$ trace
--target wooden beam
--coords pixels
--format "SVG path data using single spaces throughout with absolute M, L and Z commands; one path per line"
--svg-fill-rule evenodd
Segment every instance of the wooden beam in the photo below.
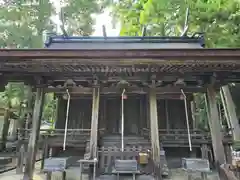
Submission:
M 98 126 L 99 108 L 99 98 L 100 100 L 99 88 L 93 88 L 92 101 L 92 113 L 91 128 L 90 145 L 90 158 L 92 159 L 97 158 L 97 140 Z
M 23 179 L 26 180 L 32 180 L 33 178 L 34 169 L 35 165 L 37 149 L 37 142 L 39 138 L 40 127 L 41 123 L 41 119 L 43 107 L 44 95 L 44 89 L 42 88 L 37 88 L 36 96 L 35 101 L 33 116 L 32 131 L 29 141 L 28 146 L 28 156 L 26 162 L 25 170 Z
M 236 108 L 233 101 L 232 96 L 229 89 L 228 85 L 221 87 L 221 98 L 224 108 L 226 118 L 229 119 L 229 127 L 227 128 L 232 128 L 232 130 L 234 141 L 239 141 L 240 139 L 240 128 L 236 112 Z
M 179 98 L 180 97 L 181 91 L 182 88 L 184 92 L 186 94 L 191 94 L 195 92 L 206 92 L 206 88 L 202 87 L 196 87 L 192 86 L 186 87 L 180 87 L 174 86 L 176 87 L 159 87 L 155 89 L 156 94 L 179 94 Z M 74 87 L 68 90 L 72 94 L 83 94 L 88 95 L 92 94 L 93 90 L 92 88 L 84 87 Z M 147 94 L 149 90 L 149 88 L 133 87 L 130 87 L 126 88 L 126 93 L 129 94 Z M 103 87 L 101 88 L 100 89 L 100 94 L 121 94 L 121 90 L 120 88 L 112 87 Z M 66 93 L 66 89 L 64 88 L 47 87 L 45 91 L 47 93 L 53 92 L 57 93 L 62 94 Z
M 150 133 L 152 152 L 152 157 L 155 167 L 155 172 L 158 178 L 161 178 L 160 158 L 160 143 L 159 143 L 158 120 L 157 105 L 156 92 L 154 88 L 151 88 L 149 92 L 149 99 L 150 123 Z
M 208 111 L 208 115 L 209 119 L 208 120 L 211 133 L 212 143 L 214 153 L 215 161 L 215 162 L 218 168 L 221 164 L 227 163 L 226 162 L 225 154 L 224 152 L 223 139 L 223 135 L 221 130 L 221 126 L 219 116 L 217 105 L 216 97 L 216 93 L 214 88 L 213 85 L 209 85 L 207 91 L 207 102 L 206 102 Z
M 181 98 L 179 94 L 157 94 L 157 100 L 165 99 L 172 100 L 181 100 Z M 91 95 L 89 94 L 71 94 L 71 99 L 91 99 Z M 112 98 L 117 96 L 118 98 L 119 96 L 119 94 L 115 93 L 117 94 L 101 94 L 101 97 Z M 136 97 L 142 94 L 131 94 L 129 95 L 128 93 L 129 98 L 132 95 Z M 57 94 L 58 97 L 62 97 L 62 94 Z
M 221 48 L 217 49 L 204 48 L 194 49 L 186 49 L 188 48 L 180 49 L 131 49 L 133 50 L 125 49 L 109 49 L 105 50 L 101 49 L 43 49 L 0 49 L 0 61 L 6 61 L 11 62 L 23 61 L 38 62 L 42 61 L 55 62 L 59 63 L 64 61 L 71 62 L 75 59 L 81 62 L 85 62 L 89 64 L 94 62 L 97 63 L 104 61 L 100 59 L 102 59 L 118 63 L 120 59 L 124 58 L 128 59 L 132 63 L 137 60 L 138 64 L 140 59 L 149 59 L 149 61 L 154 62 L 166 60 L 177 60 L 176 63 L 182 60 L 204 60 L 208 61 L 213 60 L 221 61 L 219 60 L 233 62 L 234 59 L 237 62 L 239 62 L 240 52 L 240 48 L 229 49 L 231 48 L 225 49 Z

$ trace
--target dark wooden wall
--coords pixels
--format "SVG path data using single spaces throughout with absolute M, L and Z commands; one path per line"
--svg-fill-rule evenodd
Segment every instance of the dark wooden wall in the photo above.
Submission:
M 166 111 L 166 104 L 165 100 L 157 100 L 158 117 L 158 125 L 159 129 L 166 129 L 167 127 L 166 116 L 167 118 Z
M 134 97 L 130 97 L 126 100 L 125 101 L 125 107 L 124 111 L 125 115 L 125 132 L 131 134 L 138 134 L 140 126 L 140 98 Z
M 184 103 L 184 100 L 176 99 L 169 99 L 165 100 L 161 99 L 163 100 L 158 100 L 157 106 L 158 104 L 158 115 L 159 125 L 159 129 L 167 129 L 168 126 L 170 128 L 168 129 L 186 129 L 187 127 L 186 119 L 186 115 Z M 187 101 L 187 105 L 188 115 L 190 127 L 192 127 L 192 119 L 191 112 L 190 101 Z M 167 124 L 168 121 L 168 125 Z
M 121 117 L 120 116 L 120 106 L 121 108 L 120 102 L 121 104 L 120 98 L 115 97 L 111 98 L 108 99 L 104 97 L 103 101 L 105 101 L 105 107 L 101 107 L 100 111 L 102 111 L 103 108 L 105 112 L 104 119 L 102 120 L 103 126 L 105 126 L 107 133 L 117 133 L 119 130 L 119 122 Z
M 149 121 L 147 109 L 148 109 L 148 104 L 145 95 L 140 95 L 136 96 L 128 96 L 128 98 L 124 100 L 124 116 L 125 124 L 124 129 L 126 134 L 138 134 L 142 128 L 148 128 Z M 174 100 L 157 100 L 158 111 L 159 129 L 167 129 L 168 126 L 171 129 L 186 129 L 186 120 L 184 102 L 183 100 Z M 107 133 L 117 133 L 120 131 L 121 123 L 121 97 L 113 97 L 101 96 L 100 99 L 99 122 L 99 128 L 105 128 Z M 90 129 L 91 127 L 92 97 L 83 97 L 85 98 L 72 99 L 70 104 L 69 119 L 68 128 L 75 129 Z M 66 112 L 67 100 L 61 99 L 63 98 L 59 99 L 58 119 L 56 124 L 56 128 L 64 128 L 65 124 Z M 188 109 L 190 125 L 192 120 L 190 109 L 190 102 L 188 102 Z M 169 125 L 166 125 L 168 121 Z
M 90 129 L 91 127 L 91 112 L 92 100 L 89 98 L 85 98 L 83 99 L 73 99 L 70 101 L 69 116 L 68 125 L 68 129 Z M 62 98 L 60 99 L 59 99 L 58 118 L 56 124 L 56 128 L 63 129 L 65 128 L 66 114 L 67 100 L 63 100 Z
M 104 97 L 99 101 L 103 101 L 105 105 L 100 107 L 100 115 L 102 111 L 103 117 L 100 122 L 101 126 L 106 129 L 107 132 L 112 133 L 117 133 L 120 131 L 121 127 L 121 97 L 115 97 L 107 98 L 109 97 Z M 124 129 L 126 134 L 137 134 L 139 131 L 140 121 L 140 98 L 135 96 L 131 96 L 124 100 Z
M 170 100 L 172 101 L 168 101 L 169 108 L 169 125 L 170 129 L 181 129 L 186 128 L 186 117 L 185 112 L 184 101 L 182 100 Z

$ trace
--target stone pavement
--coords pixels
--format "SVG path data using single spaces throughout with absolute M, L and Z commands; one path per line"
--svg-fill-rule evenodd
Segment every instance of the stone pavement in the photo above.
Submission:
M 23 174 L 16 174 L 16 170 L 12 170 L 7 172 L 6 172 L 0 175 L 0 180 L 21 180 L 23 178 Z M 37 162 L 35 166 L 36 166 L 36 171 L 34 175 L 34 180 L 44 180 L 44 175 L 42 174 L 40 174 L 40 162 Z

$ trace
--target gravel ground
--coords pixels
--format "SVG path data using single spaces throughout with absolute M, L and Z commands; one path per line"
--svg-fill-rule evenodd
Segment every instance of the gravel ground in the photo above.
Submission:
M 12 153 L 6 152 L 7 153 L 1 152 L 0 155 L 0 157 L 10 157 L 12 158 L 12 162 L 3 166 L 1 164 L 0 167 L 0 173 L 5 170 L 10 169 L 16 167 L 17 162 L 16 153 Z M 41 150 L 37 155 L 36 159 L 39 160 L 41 157 Z
M 163 179 L 168 180 L 187 180 L 188 178 L 188 173 L 181 169 L 170 169 L 169 177 Z M 0 175 L 0 179 L 3 180 L 21 180 L 23 176 L 24 175 L 16 175 L 16 170 L 13 170 Z M 67 180 L 79 180 L 79 168 L 77 167 L 71 167 L 67 172 Z M 36 167 L 35 174 L 35 179 L 33 180 L 43 180 L 45 179 L 45 175 L 41 173 L 40 172 L 40 162 L 37 162 L 35 166 Z M 116 180 L 116 176 L 112 175 L 105 175 L 98 177 L 97 180 Z M 219 180 L 218 176 L 216 172 L 212 172 L 208 174 L 208 176 L 207 180 Z M 145 175 L 141 175 L 141 176 L 136 177 L 136 180 L 154 180 L 154 178 L 150 176 Z M 61 177 L 61 173 L 53 173 L 53 175 L 52 180 L 62 180 Z M 192 176 L 192 180 L 202 180 L 200 173 L 194 173 Z M 120 180 L 132 180 L 132 177 L 128 176 L 124 176 L 126 177 L 120 177 Z M 88 176 L 84 174 L 83 176 L 83 180 L 88 180 Z M 12 165 L 14 164 L 16 163 L 12 163 Z
M 164 179 L 166 180 L 187 180 L 187 173 L 180 169 L 173 169 L 175 170 L 171 170 L 171 172 L 169 178 Z M 13 172 L 4 173 L 3 175 L 0 175 L 0 179 L 3 180 L 21 180 L 23 176 L 24 175 L 16 175 L 15 171 L 11 171 Z M 79 180 L 79 169 L 77 168 L 72 168 L 67 171 L 67 180 Z M 97 180 L 115 180 L 117 179 L 116 176 L 112 175 L 103 175 L 99 177 L 98 176 Z M 45 175 L 36 170 L 36 172 L 34 176 L 34 180 L 43 180 L 45 179 Z M 144 175 L 142 175 L 138 177 L 137 176 L 136 180 L 154 180 L 154 178 L 150 176 Z M 219 180 L 217 174 L 213 172 L 208 175 L 208 179 L 206 180 Z M 59 173 L 53 173 L 53 175 L 52 180 L 62 180 L 61 178 L 61 174 Z M 192 180 L 202 180 L 200 174 L 194 174 Z M 120 180 L 132 180 L 132 177 L 128 176 L 124 176 L 126 177 L 120 177 Z M 87 175 L 83 175 L 83 180 L 88 180 L 88 176 Z M 39 168 L 39 165 L 36 165 L 37 168 Z
M 170 171 L 170 175 L 169 178 L 166 179 L 170 180 L 187 180 L 188 178 L 188 173 L 181 169 L 173 169 Z M 210 172 L 207 176 L 207 180 L 219 180 L 219 178 L 217 172 Z M 202 180 L 201 175 L 200 173 L 193 173 L 192 176 L 192 180 Z
M 186 180 L 188 179 L 188 175 L 187 172 L 186 172 L 181 169 L 171 169 L 170 172 L 170 174 L 168 178 L 163 178 L 166 180 Z M 68 170 L 67 175 L 67 180 L 78 180 L 79 178 L 79 170 L 76 166 L 76 168 L 72 168 Z M 99 177 L 98 176 L 97 180 L 115 180 L 117 179 L 115 175 L 103 175 Z M 218 176 L 216 172 L 212 172 L 208 174 L 207 179 L 208 180 L 219 180 Z M 136 180 L 153 180 L 155 179 L 151 176 L 146 175 L 142 175 L 137 177 L 136 176 Z M 202 180 L 200 173 L 194 173 L 192 176 L 192 180 Z M 61 180 L 61 174 L 59 173 L 54 173 L 53 176 L 52 180 Z M 120 180 L 132 180 L 132 177 L 128 176 L 124 176 L 126 177 L 120 177 Z M 83 180 L 88 180 L 88 176 L 87 175 L 83 175 Z

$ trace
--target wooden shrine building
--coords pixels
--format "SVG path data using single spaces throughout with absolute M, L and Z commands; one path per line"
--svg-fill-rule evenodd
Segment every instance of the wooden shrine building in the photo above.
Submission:
M 41 116 L 44 97 L 44 93 L 54 92 L 58 99 L 58 103 L 55 134 L 47 138 L 45 146 L 48 155 L 48 148 L 55 148 L 54 153 L 75 149 L 78 154 L 88 156 L 88 159 L 98 159 L 100 167 L 102 162 L 98 158 L 102 152 L 100 148 L 113 146 L 125 151 L 126 147 L 135 148 L 143 147 L 151 149 L 151 155 L 155 165 L 160 164 L 160 149 L 164 149 L 166 153 L 173 152 L 180 147 L 187 149 L 188 153 L 181 156 L 189 156 L 189 145 L 195 154 L 203 145 L 213 148 L 215 162 L 222 164 L 226 162 L 225 149 L 232 143 L 231 136 L 227 133 L 223 133 L 221 128 L 215 95 L 221 86 L 231 82 L 238 82 L 240 78 L 240 49 L 203 49 L 204 42 L 202 37 L 83 37 L 73 37 L 51 36 L 44 49 L 0 49 L 0 64 L 1 82 L 16 81 L 22 81 L 31 86 L 36 92 L 35 103 L 32 118 L 32 130 L 29 139 L 25 137 L 28 147 L 28 158 L 26 166 L 25 177 L 31 179 L 33 174 L 37 143 L 43 138 L 39 134 Z M 193 93 L 206 93 L 210 132 L 204 132 L 197 130 L 191 112 L 191 103 L 193 99 Z M 64 131 L 67 126 L 66 141 L 64 141 Z M 120 139 L 124 129 L 124 140 Z

